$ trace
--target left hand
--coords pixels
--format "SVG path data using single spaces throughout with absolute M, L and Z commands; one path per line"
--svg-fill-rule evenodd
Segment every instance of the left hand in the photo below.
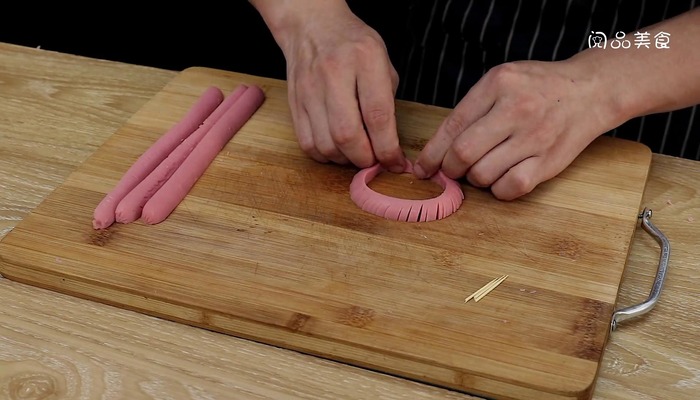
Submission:
M 559 174 L 597 137 L 618 124 L 615 111 L 609 106 L 616 91 L 594 65 L 584 69 L 567 61 L 550 62 L 520 61 L 500 65 L 489 71 L 466 95 L 443 122 L 435 134 L 418 156 L 416 176 L 423 178 L 431 176 L 441 168 L 446 175 L 454 179 L 465 177 L 473 186 L 490 188 L 495 197 L 504 200 L 512 200 L 530 192 L 539 184 Z

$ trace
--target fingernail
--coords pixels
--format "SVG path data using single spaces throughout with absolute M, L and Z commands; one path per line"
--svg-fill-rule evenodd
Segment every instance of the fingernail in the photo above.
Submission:
M 423 168 L 418 164 L 416 162 L 413 167 L 413 171 L 415 176 L 420 179 L 423 179 L 427 177 L 427 175 Z

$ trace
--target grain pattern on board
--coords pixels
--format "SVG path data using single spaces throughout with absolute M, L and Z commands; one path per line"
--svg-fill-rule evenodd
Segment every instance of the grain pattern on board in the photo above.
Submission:
M 356 208 L 346 191 L 355 169 L 315 163 L 300 152 L 291 128 L 283 82 L 204 68 L 194 68 L 181 72 L 136 113 L 0 243 L 1 273 L 12 279 L 138 311 L 467 392 L 497 397 L 582 398 L 592 393 L 641 200 L 650 161 L 649 150 L 635 143 L 601 137 L 564 172 L 517 202 L 498 202 L 488 193 L 464 185 L 465 203 L 459 211 L 443 221 L 409 226 L 379 219 Z M 154 138 L 177 120 L 206 85 L 216 84 L 226 90 L 246 81 L 260 85 L 266 91 L 267 102 L 224 149 L 179 208 L 161 225 L 128 224 L 96 234 L 90 225 L 91 209 Z M 404 102 L 398 104 L 399 126 L 407 153 L 412 157 L 448 110 Z M 510 277 L 476 307 L 462 299 L 494 277 L 506 274 Z M 375 189 L 408 194 L 418 189 L 399 185 L 405 181 L 385 179 Z

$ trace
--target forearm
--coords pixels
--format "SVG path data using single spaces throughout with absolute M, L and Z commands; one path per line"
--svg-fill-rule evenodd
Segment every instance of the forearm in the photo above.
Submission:
M 629 32 L 624 38 L 632 43 L 628 49 L 610 47 L 610 38 L 606 49 L 594 48 L 588 49 L 576 55 L 567 61 L 581 72 L 590 76 L 592 81 L 605 95 L 601 97 L 604 105 L 608 107 L 615 124 L 621 123 L 634 117 L 679 109 L 700 103 L 700 23 L 700 7 L 679 16 L 639 30 L 637 32 L 649 32 L 650 47 L 636 47 L 634 32 Z M 670 40 L 667 49 L 656 49 L 654 35 L 660 32 L 670 33 Z

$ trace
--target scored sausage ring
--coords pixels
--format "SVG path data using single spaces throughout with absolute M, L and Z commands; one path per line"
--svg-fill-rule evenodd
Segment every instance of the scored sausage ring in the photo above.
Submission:
M 428 199 L 406 199 L 396 198 L 376 192 L 366 185 L 385 169 L 379 164 L 375 164 L 374 166 L 360 170 L 354 177 L 350 185 L 350 196 L 354 203 L 363 210 L 386 219 L 409 222 L 425 222 L 443 219 L 456 211 L 461 206 L 464 196 L 459 184 L 439 171 L 429 179 L 442 187 L 443 191 L 439 196 Z M 407 161 L 404 173 L 413 173 L 413 168 L 411 163 Z

